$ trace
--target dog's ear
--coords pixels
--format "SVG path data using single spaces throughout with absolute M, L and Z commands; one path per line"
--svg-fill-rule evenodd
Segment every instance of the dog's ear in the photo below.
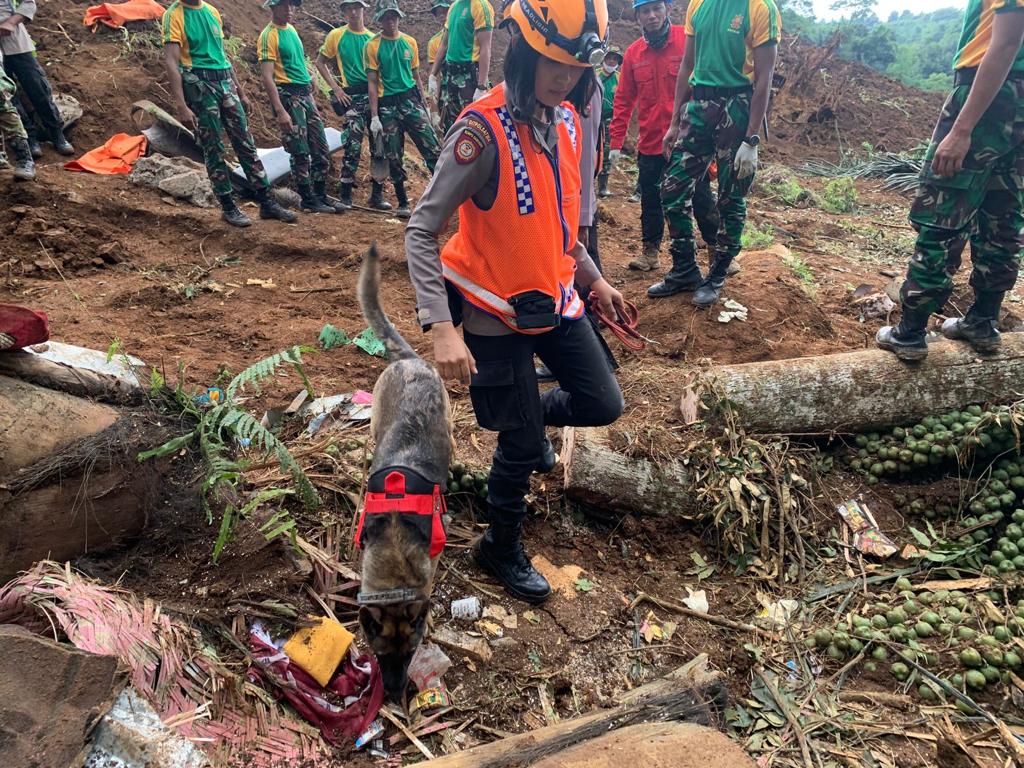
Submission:
M 359 610 L 359 622 L 366 637 L 371 646 L 381 634 L 383 629 L 382 618 L 383 614 L 381 608 L 374 606 L 362 606 Z
M 417 600 L 408 603 L 403 606 L 407 620 L 414 625 L 424 618 L 429 608 L 429 600 Z

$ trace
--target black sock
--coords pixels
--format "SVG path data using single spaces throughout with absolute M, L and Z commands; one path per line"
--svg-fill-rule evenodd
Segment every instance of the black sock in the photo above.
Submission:
M 232 194 L 226 194 L 224 195 L 219 195 L 218 198 L 220 201 L 223 210 L 228 211 L 232 210 L 237 207 Z

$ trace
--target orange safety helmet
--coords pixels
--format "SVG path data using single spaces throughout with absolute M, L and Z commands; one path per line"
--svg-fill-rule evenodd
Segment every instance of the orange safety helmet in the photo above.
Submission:
M 524 39 L 532 48 L 548 58 L 561 63 L 583 67 L 599 64 L 604 57 L 608 27 L 608 12 L 606 0 L 513 0 L 507 17 L 516 22 Z

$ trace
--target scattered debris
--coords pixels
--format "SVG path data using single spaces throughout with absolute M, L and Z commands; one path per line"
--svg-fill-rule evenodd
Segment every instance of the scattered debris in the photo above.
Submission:
M 450 606 L 452 618 L 469 621 L 474 621 L 480 618 L 482 607 L 479 598 L 471 596 L 452 601 Z
M 321 348 L 325 350 L 330 350 L 352 343 L 351 338 L 342 330 L 330 324 L 325 324 L 321 330 L 318 338 L 318 342 Z
M 247 286 L 257 286 L 266 290 L 276 290 L 277 286 L 272 279 L 249 278 L 245 281 Z
M 386 349 L 382 341 L 379 339 L 371 328 L 367 328 L 354 339 L 352 343 L 370 355 L 378 357 L 384 357 L 386 353 Z
M 439 645 L 451 651 L 467 656 L 476 661 L 485 662 L 489 661 L 492 655 L 492 651 L 487 642 L 481 638 L 476 638 L 464 633 L 443 626 L 434 629 L 430 638 Z
M 890 296 L 884 292 L 858 293 L 866 288 L 871 291 L 871 286 L 862 285 L 853 292 L 851 304 L 860 311 L 860 322 L 865 322 L 882 318 L 886 318 L 896 309 L 897 305 Z
M 418 690 L 422 691 L 438 686 L 443 676 L 451 666 L 451 661 L 437 645 L 430 643 L 421 643 L 414 654 L 408 668 L 408 675 L 410 679 L 416 686 Z
M 880 531 L 874 518 L 866 504 L 861 504 L 854 500 L 850 500 L 839 506 L 837 510 L 852 534 L 854 547 L 863 554 L 881 558 L 887 558 L 898 552 L 898 547 L 886 536 Z
M 769 602 L 765 597 L 762 601 L 763 608 L 757 615 L 758 620 L 763 624 L 771 628 L 778 629 L 785 629 L 800 612 L 800 603 L 793 599 L 783 599 Z
M 748 309 L 743 305 L 732 299 L 726 299 L 723 303 L 724 310 L 718 316 L 718 322 L 723 323 L 728 323 L 734 319 L 745 322 L 748 318 Z
M 494 619 L 507 629 L 514 630 L 518 628 L 518 615 L 509 611 L 499 604 L 493 604 L 484 609 L 482 617 Z
M 543 555 L 535 555 L 531 560 L 532 565 L 545 577 L 551 586 L 552 591 L 558 593 L 570 599 L 576 598 L 578 594 L 577 584 L 585 570 L 577 565 L 556 566 Z
M 688 597 L 681 601 L 685 606 L 698 613 L 703 614 L 709 613 L 710 607 L 707 598 L 705 590 L 700 590 L 694 591 L 687 587 Z
M 355 638 L 353 634 L 334 619 L 323 617 L 314 617 L 312 626 L 299 628 L 284 645 L 283 650 L 294 663 L 306 672 L 322 686 L 327 686 L 347 653 Z

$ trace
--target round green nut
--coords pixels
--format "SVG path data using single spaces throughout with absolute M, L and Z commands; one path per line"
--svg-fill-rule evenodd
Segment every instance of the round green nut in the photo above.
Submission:
M 965 680 L 967 687 L 976 690 L 980 690 L 984 689 L 987 683 L 985 675 L 979 671 L 972 668 L 965 676 Z
M 931 637 L 934 633 L 934 627 L 929 623 L 923 620 L 916 623 L 914 627 L 914 630 L 918 638 L 926 638 Z
M 981 667 L 984 662 L 981 654 L 978 650 L 971 648 L 967 648 L 960 652 L 959 659 L 961 664 L 970 669 L 976 669 Z
M 890 666 L 890 671 L 894 678 L 902 682 L 907 680 L 910 675 L 910 668 L 905 664 L 901 662 L 896 662 Z M 982 679 L 984 682 L 984 678 L 982 675 Z

